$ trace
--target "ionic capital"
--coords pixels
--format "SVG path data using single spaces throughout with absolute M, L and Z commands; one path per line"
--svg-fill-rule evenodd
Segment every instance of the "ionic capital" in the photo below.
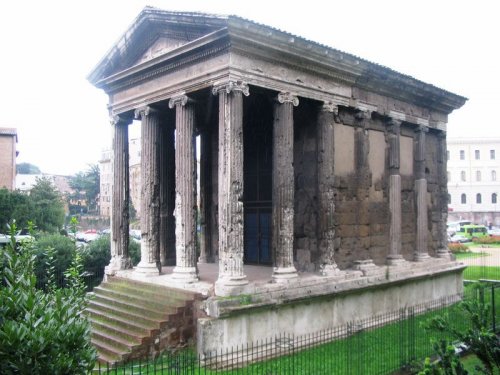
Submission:
M 298 97 L 294 95 L 289 92 L 280 92 L 277 97 L 278 102 L 281 104 L 287 103 L 291 103 L 295 107 L 299 105 L 299 101 Z
M 355 119 L 359 121 L 361 121 L 366 120 L 371 118 L 372 111 L 366 110 L 359 110 L 355 115 Z
M 388 126 L 389 132 L 395 135 L 399 135 L 400 133 L 400 129 L 402 122 L 402 121 L 395 119 L 391 118 L 388 123 Z
M 429 127 L 424 125 L 418 125 L 415 130 L 416 133 L 428 133 L 429 131 Z
M 110 116 L 110 124 L 113 126 L 124 126 L 128 125 L 132 122 L 132 118 L 130 115 L 122 114 L 116 114 Z
M 438 131 L 437 133 L 437 137 L 440 139 L 446 139 L 447 135 L 447 132 L 445 131 Z
M 156 109 L 150 106 L 142 106 L 144 107 L 137 108 L 134 112 L 135 119 L 141 120 L 150 115 L 159 113 L 160 112 Z
M 169 108 L 173 109 L 176 105 L 185 106 L 187 103 L 192 102 L 192 98 L 191 100 L 187 95 L 183 94 L 178 94 L 180 95 L 173 96 L 169 101 Z
M 334 115 L 338 115 L 338 105 L 335 104 L 331 102 L 323 102 L 323 104 L 321 109 L 324 113 L 325 112 L 333 113 Z
M 228 82 L 220 84 L 218 84 L 214 86 L 212 91 L 214 95 L 218 95 L 220 91 L 224 91 L 228 94 L 232 92 L 240 92 L 244 94 L 242 95 L 249 96 L 249 89 L 248 84 L 242 81 L 228 81 Z

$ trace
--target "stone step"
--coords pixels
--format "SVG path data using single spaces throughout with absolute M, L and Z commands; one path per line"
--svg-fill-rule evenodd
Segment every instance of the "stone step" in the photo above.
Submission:
M 90 316 L 90 320 L 116 327 L 120 327 L 129 331 L 134 334 L 138 335 L 150 335 L 154 331 L 159 329 L 160 323 L 156 325 L 151 324 L 146 326 L 141 323 L 133 321 L 128 319 L 110 315 L 105 312 L 91 309 L 93 308 L 88 308 L 87 310 Z
M 130 343 L 117 336 L 111 335 L 113 334 L 108 334 L 98 330 L 94 330 L 91 335 L 92 339 L 97 340 L 102 343 L 106 344 L 108 348 L 112 348 L 116 353 L 120 354 L 124 354 L 132 352 L 132 350 L 140 345 L 136 342 L 134 343 Z
M 143 343 L 146 339 L 145 335 L 140 335 L 127 329 L 126 328 L 108 324 L 108 322 L 101 322 L 97 320 L 92 320 L 92 325 L 95 329 L 93 334 L 97 332 L 102 333 L 115 338 L 119 341 L 129 346 L 138 345 Z
M 174 303 L 178 304 L 182 306 L 186 298 L 191 298 L 191 296 L 187 296 L 173 289 L 166 288 L 162 291 L 158 290 L 156 287 L 152 289 L 144 288 L 143 289 L 142 285 L 111 282 L 107 282 L 100 285 L 101 287 L 134 296 L 145 297 L 152 300 L 159 299 L 164 300 L 168 300 Z
M 154 314 L 143 315 L 145 314 L 139 314 L 134 311 L 128 310 L 126 308 L 122 308 L 115 305 L 111 305 L 100 301 L 94 300 L 89 303 L 89 308 L 93 311 L 98 311 L 112 317 L 117 317 L 121 319 L 121 321 L 131 321 L 142 326 L 147 328 L 156 327 L 159 323 L 163 321 L 171 315 L 152 316 Z
M 92 337 L 91 342 L 96 348 L 99 354 L 99 360 L 105 360 L 109 363 L 119 363 L 125 361 L 129 353 L 120 353 L 116 351 L 116 349 L 105 342 L 99 340 L 99 339 Z
M 121 299 L 116 299 L 115 296 L 107 294 L 102 294 L 98 293 L 100 294 L 96 294 L 93 300 L 97 302 L 100 302 L 109 306 L 115 306 L 122 309 L 128 310 L 131 312 L 140 316 L 150 317 L 156 319 L 164 319 L 173 314 L 177 313 L 177 309 L 169 306 L 162 306 L 160 311 L 159 309 L 148 306 L 142 305 L 137 301 L 129 301 L 124 297 Z
M 108 277 L 108 282 L 112 283 L 115 285 L 124 285 L 130 288 L 136 288 L 145 290 L 150 291 L 158 292 L 161 294 L 167 294 L 172 296 L 176 296 L 182 299 L 191 300 L 195 298 L 199 293 L 188 291 L 183 289 L 157 284 L 119 277 L 113 276 Z
M 116 301 L 126 302 L 128 304 L 154 311 L 162 312 L 167 308 L 171 306 L 171 302 L 167 299 L 162 299 L 152 300 L 147 298 L 147 296 L 136 296 L 130 295 L 124 292 L 120 292 L 99 286 L 94 289 L 95 296 L 106 296 Z

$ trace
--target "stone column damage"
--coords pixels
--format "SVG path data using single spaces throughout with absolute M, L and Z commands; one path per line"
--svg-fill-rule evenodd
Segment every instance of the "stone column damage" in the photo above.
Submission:
M 172 98 L 169 102 L 169 107 L 176 109 L 176 122 L 175 173 L 176 180 L 175 189 L 175 208 L 176 226 L 175 230 L 176 238 L 176 267 L 174 268 L 172 277 L 186 282 L 194 282 L 198 280 L 198 275 L 196 253 L 196 180 L 195 157 L 194 120 L 194 106 L 192 101 L 185 95 L 180 95 Z
M 135 110 L 136 117 L 142 121 L 141 128 L 141 190 L 142 194 L 140 223 L 141 225 L 141 259 L 136 268 L 136 272 L 147 273 L 158 273 L 160 266 L 159 242 L 160 224 L 160 192 L 159 151 L 160 127 L 160 112 L 156 109 L 148 106 Z
M 278 94 L 274 110 L 273 139 L 273 157 L 272 220 L 274 261 L 273 279 L 279 282 L 298 277 L 293 261 L 294 215 L 294 179 L 293 156 L 294 135 L 293 108 L 300 103 L 297 97 L 287 92 L 283 92 Z
M 113 178 L 112 201 L 111 228 L 111 259 L 109 264 L 106 268 L 106 274 L 112 274 L 118 270 L 132 268 L 132 263 L 130 259 L 128 251 L 129 241 L 129 206 L 130 202 L 129 189 L 129 158 L 128 135 L 128 127 L 133 118 L 121 115 L 113 116 L 111 121 L 114 133 L 113 138 Z
M 218 194 L 219 204 L 218 209 L 219 231 L 219 275 L 216 284 L 216 294 L 228 294 L 233 289 L 248 283 L 243 267 L 244 248 L 243 243 L 243 224 L 244 220 L 243 201 L 243 95 L 248 96 L 249 90 L 246 83 L 231 81 L 227 83 L 213 87 L 213 93 L 219 96 L 219 145 Z
M 320 273 L 325 276 L 329 276 L 341 273 L 334 259 L 334 248 L 335 226 L 334 218 L 335 212 L 334 181 L 334 125 L 335 119 L 338 115 L 338 107 L 330 103 L 324 103 L 319 113 L 318 122 L 317 142 L 318 146 L 317 150 L 318 176 L 318 222 L 319 228 L 318 233 L 319 249 L 322 257 L 320 265 Z
M 424 126 L 419 126 L 416 130 L 416 152 L 415 189 L 417 208 L 417 227 L 416 244 L 415 261 L 422 261 L 429 258 L 427 246 L 428 230 L 427 201 L 427 182 L 425 169 L 426 165 L 426 159 L 425 155 L 426 151 L 426 133 L 428 132 L 428 128 Z

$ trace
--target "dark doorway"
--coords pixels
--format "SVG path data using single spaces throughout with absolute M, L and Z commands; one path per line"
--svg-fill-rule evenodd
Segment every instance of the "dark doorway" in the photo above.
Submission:
M 245 214 L 244 231 L 244 263 L 249 264 L 272 264 L 271 240 L 272 204 L 272 129 L 273 123 L 272 102 L 265 94 L 251 90 L 251 94 L 245 107 L 244 122 L 244 210 Z

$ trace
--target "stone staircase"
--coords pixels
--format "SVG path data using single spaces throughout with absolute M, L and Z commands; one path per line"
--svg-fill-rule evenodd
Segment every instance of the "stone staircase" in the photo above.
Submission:
M 176 347 L 184 345 L 195 336 L 196 331 L 195 310 L 195 301 L 201 299 L 201 295 L 183 290 L 166 287 L 161 285 L 142 282 L 125 278 L 111 276 L 99 286 L 94 289 L 94 295 L 86 311 L 90 319 L 92 330 L 92 343 L 97 348 L 100 363 L 118 364 L 133 359 L 150 357 L 169 347 Z

